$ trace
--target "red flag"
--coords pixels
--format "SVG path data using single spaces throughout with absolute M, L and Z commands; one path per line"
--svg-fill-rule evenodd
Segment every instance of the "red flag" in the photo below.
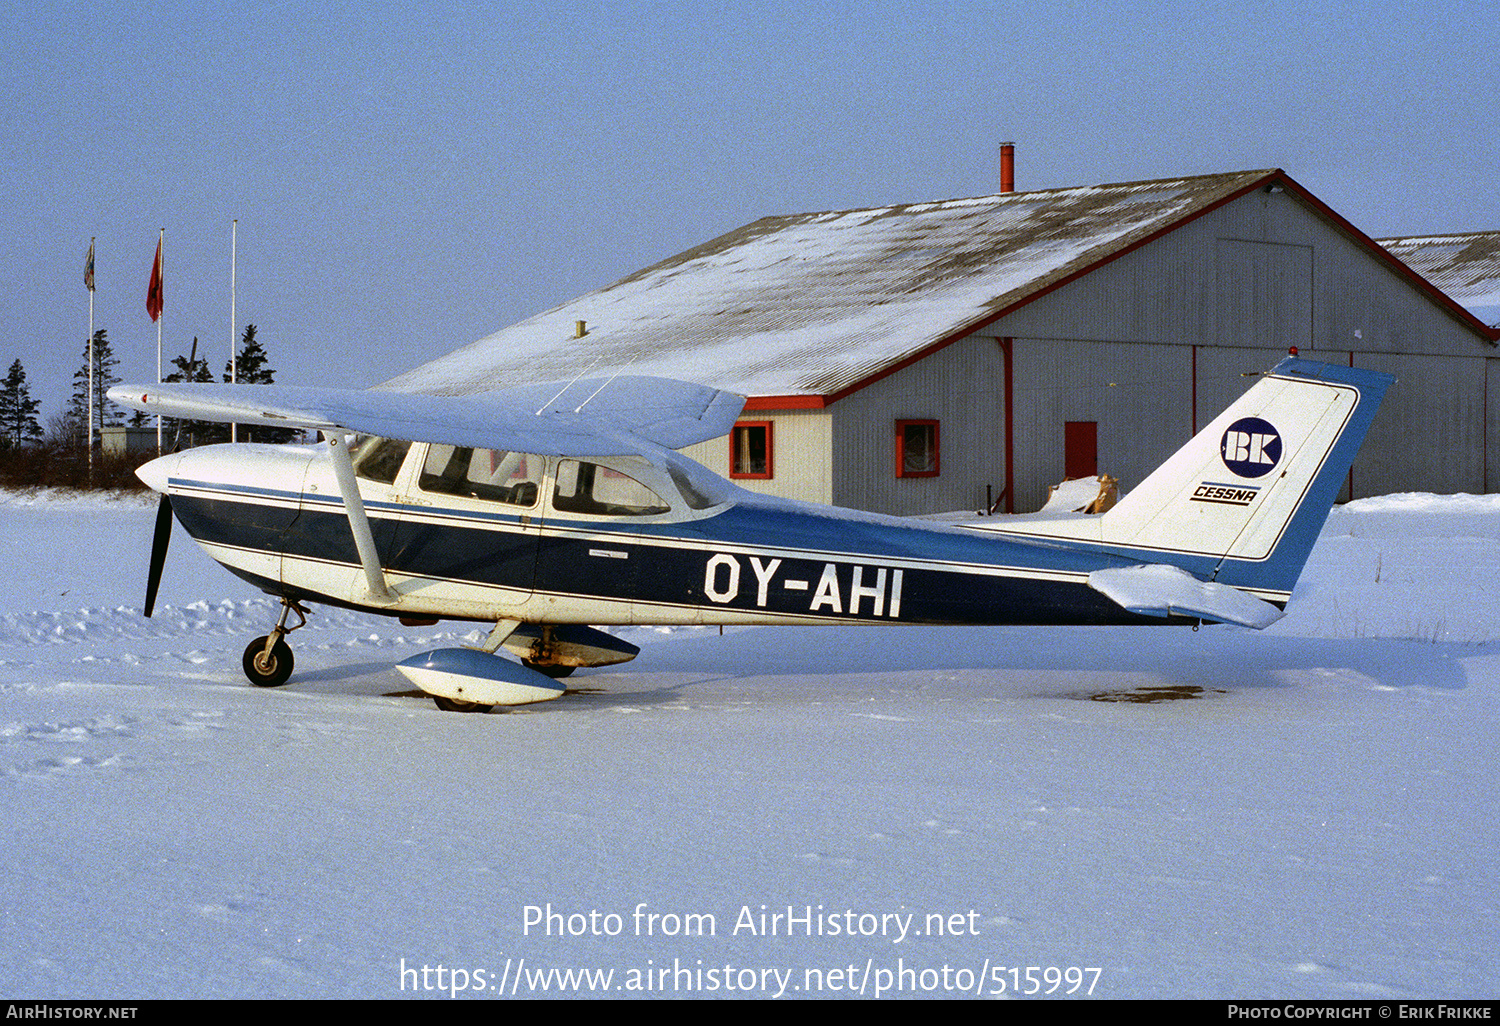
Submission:
M 164 291 L 162 256 L 162 243 L 159 239 L 146 299 L 146 309 L 153 323 L 159 319 L 163 311 Z

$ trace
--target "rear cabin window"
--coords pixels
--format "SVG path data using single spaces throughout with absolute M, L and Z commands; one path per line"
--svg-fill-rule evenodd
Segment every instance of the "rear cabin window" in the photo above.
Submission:
M 627 474 L 601 465 L 575 460 L 565 460 L 559 465 L 552 505 L 559 511 L 599 516 L 646 516 L 670 512 L 670 506 L 653 490 Z
M 468 497 L 522 507 L 530 507 L 536 505 L 545 460 L 536 455 L 498 450 L 434 444 L 429 447 L 418 483 L 425 492 Z

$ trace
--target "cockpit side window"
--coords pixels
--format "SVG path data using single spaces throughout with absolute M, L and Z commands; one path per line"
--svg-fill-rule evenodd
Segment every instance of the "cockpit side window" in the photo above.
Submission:
M 386 484 L 394 483 L 411 445 L 410 441 L 367 435 L 359 435 L 350 447 L 351 458 L 357 476 L 373 481 Z
M 528 508 L 536 504 L 545 461 L 541 456 L 497 450 L 434 444 L 429 447 L 418 482 L 422 491 L 475 498 Z
M 575 460 L 564 460 L 559 464 L 553 498 L 553 507 L 559 511 L 598 516 L 647 516 L 668 513 L 671 507 L 657 493 L 628 474 L 597 464 Z

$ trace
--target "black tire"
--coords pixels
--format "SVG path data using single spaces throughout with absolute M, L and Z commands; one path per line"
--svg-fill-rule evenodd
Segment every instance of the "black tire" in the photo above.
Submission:
M 537 662 L 522 659 L 522 664 L 529 668 L 554 679 L 561 679 L 570 676 L 577 667 L 572 666 Z
M 463 712 L 486 713 L 490 712 L 494 706 L 451 699 L 441 696 L 433 695 L 433 700 L 439 709 L 448 712 Z
M 266 643 L 269 636 L 262 636 L 249 644 L 245 650 L 242 663 L 245 674 L 251 683 L 259 687 L 275 687 L 286 683 L 293 671 L 294 661 L 292 651 L 283 639 L 278 638 L 267 657 L 265 653 Z

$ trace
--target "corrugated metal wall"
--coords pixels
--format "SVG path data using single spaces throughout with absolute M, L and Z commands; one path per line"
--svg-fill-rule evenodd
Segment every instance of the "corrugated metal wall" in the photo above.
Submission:
M 1477 493 L 1485 491 L 1485 359 L 1481 354 L 1465 358 L 1419 354 L 1354 353 L 1354 365 L 1388 372 L 1398 377 L 1353 468 L 1353 484 L 1355 497 L 1403 491 L 1462 492 Z
M 1034 511 L 1046 501 L 1047 487 L 1064 479 L 1064 425 L 1070 421 L 1097 422 L 1098 470 L 1118 479 L 1122 492 L 1134 486 L 1191 437 L 1191 350 L 1186 347 L 1137 343 L 1020 339 L 1014 341 L 1014 359 L 1016 511 Z
M 1484 372 L 1486 437 L 1485 442 L 1485 480 L 1483 486 L 1483 492 L 1500 491 L 1500 359 L 1490 357 L 1485 360 Z
M 976 511 L 984 505 L 987 483 L 997 496 L 1004 485 L 1004 401 L 1003 356 L 995 339 L 977 336 L 964 339 L 834 404 L 833 463 L 835 476 L 834 501 L 838 505 L 903 515 L 960 510 Z M 937 477 L 897 478 L 895 471 L 895 422 L 909 419 L 934 419 L 940 422 L 940 473 Z
M 1221 346 L 1272 344 L 1284 352 L 1291 347 L 1306 349 L 1313 347 L 1313 295 L 1314 275 L 1312 246 L 1226 238 L 1215 239 L 1214 279 L 1216 300 L 1215 317 L 1217 325 L 1214 341 Z

